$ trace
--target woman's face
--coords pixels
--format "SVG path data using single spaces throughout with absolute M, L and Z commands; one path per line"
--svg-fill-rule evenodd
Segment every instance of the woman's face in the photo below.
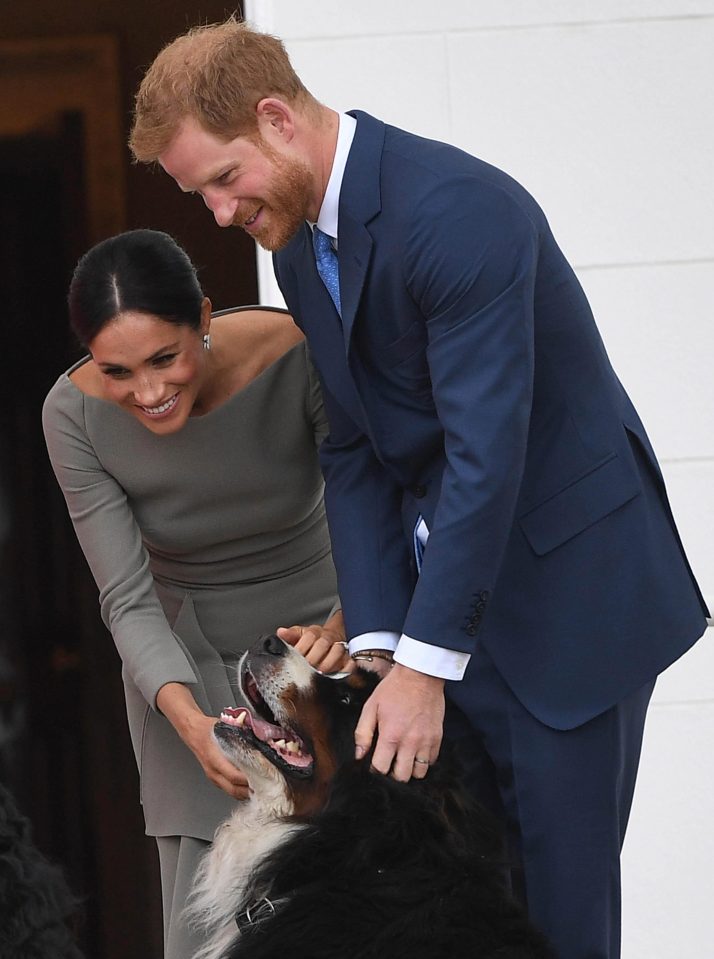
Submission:
M 193 412 L 208 373 L 208 356 L 203 347 L 202 338 L 210 322 L 210 303 L 205 299 L 200 330 L 196 330 L 187 325 L 177 325 L 148 314 L 133 312 L 122 313 L 106 325 L 89 344 L 92 357 L 99 371 L 106 399 L 117 404 L 139 420 L 142 425 L 158 435 L 170 434 L 180 430 Z

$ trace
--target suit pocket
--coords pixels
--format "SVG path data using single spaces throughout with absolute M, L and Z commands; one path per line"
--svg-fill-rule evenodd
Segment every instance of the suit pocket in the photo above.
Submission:
M 632 468 L 614 453 L 544 502 L 533 508 L 519 518 L 519 524 L 536 555 L 544 555 L 590 527 L 638 495 L 640 491 L 639 480 Z
M 137 756 L 140 782 L 140 802 L 144 803 L 144 781 L 143 774 L 145 763 L 145 757 L 147 737 L 147 732 L 151 717 L 152 711 L 151 707 L 147 705 L 144 712 L 141 729 L 140 745 Z

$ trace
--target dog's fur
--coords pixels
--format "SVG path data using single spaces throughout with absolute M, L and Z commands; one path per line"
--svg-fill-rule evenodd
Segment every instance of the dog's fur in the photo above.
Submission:
M 439 760 L 424 779 L 403 783 L 370 771 L 369 758 L 354 761 L 354 731 L 362 706 L 376 684 L 376 675 L 360 670 L 340 678 L 325 677 L 311 668 L 300 654 L 275 637 L 266 638 L 244 655 L 240 667 L 241 686 L 250 708 L 225 711 L 214 732 L 225 754 L 245 771 L 253 791 L 251 798 L 220 828 L 199 872 L 188 915 L 207 932 L 207 944 L 196 959 L 385 959 L 546 959 L 551 952 L 504 887 L 505 866 L 498 835 L 489 816 L 470 799 L 445 761 Z
M 69 923 L 76 918 L 78 903 L 71 894 L 61 871 L 58 867 L 49 863 L 32 842 L 29 820 L 20 813 L 10 792 L 0 784 L 0 956 L 4 959 L 83 959 L 70 930 Z

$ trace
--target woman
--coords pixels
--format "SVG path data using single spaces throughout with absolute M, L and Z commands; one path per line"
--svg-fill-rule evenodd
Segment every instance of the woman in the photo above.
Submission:
M 235 703 L 232 664 L 253 640 L 283 623 L 325 623 L 325 627 L 292 627 L 281 632 L 325 671 L 341 667 L 344 657 L 342 615 L 334 612 L 336 585 L 325 518 L 316 446 L 326 429 L 316 377 L 310 366 L 302 336 L 284 311 L 251 309 L 212 316 L 189 258 L 168 235 L 141 229 L 110 238 L 91 249 L 77 264 L 68 294 L 72 328 L 90 354 L 60 377 L 46 399 L 42 418 L 49 455 L 81 545 L 98 586 L 102 616 L 121 655 L 131 737 L 141 775 L 141 795 L 148 834 L 156 837 L 160 853 L 166 959 L 188 959 L 201 943 L 180 918 L 197 859 L 235 803 L 247 795 L 246 779 L 223 756 L 210 735 L 220 708 Z

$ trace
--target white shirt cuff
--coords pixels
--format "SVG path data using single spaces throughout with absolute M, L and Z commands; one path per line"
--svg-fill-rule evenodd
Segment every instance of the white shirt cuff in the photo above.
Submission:
M 461 680 L 470 660 L 470 654 L 427 644 L 402 634 L 397 646 L 394 658 L 395 662 L 426 674 L 449 680 Z
M 376 649 L 380 649 L 394 651 L 397 647 L 399 640 L 399 634 L 395 632 L 381 630 L 360 634 L 352 638 L 349 642 L 349 653 L 352 655 L 363 650 Z

